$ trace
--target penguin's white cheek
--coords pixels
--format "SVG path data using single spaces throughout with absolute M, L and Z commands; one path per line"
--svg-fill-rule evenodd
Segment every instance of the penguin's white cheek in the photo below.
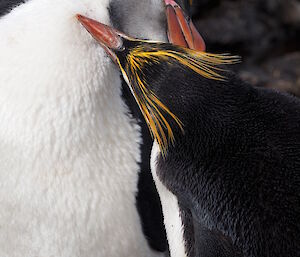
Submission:
M 151 169 L 152 175 L 156 185 L 160 198 L 162 206 L 165 226 L 167 234 L 167 237 L 169 245 L 171 257 L 185 257 L 187 256 L 186 252 L 184 239 L 183 234 L 183 225 L 180 213 L 177 197 L 164 186 L 157 175 L 157 160 L 159 153 L 160 155 L 160 150 L 158 145 L 155 140 L 152 148 L 151 157 Z

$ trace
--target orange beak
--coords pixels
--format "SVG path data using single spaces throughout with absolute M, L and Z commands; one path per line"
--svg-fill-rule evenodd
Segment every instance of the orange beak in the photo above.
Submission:
M 178 4 L 173 0 L 164 0 L 166 5 L 166 13 L 168 25 L 168 37 L 170 42 L 176 45 L 179 45 L 188 48 L 200 51 L 205 51 L 206 48 L 205 43 L 202 37 L 197 30 L 194 25 L 190 18 L 186 15 Z
M 164 0 L 166 5 L 166 11 L 168 27 L 168 36 L 170 43 L 192 49 L 200 51 L 205 51 L 205 43 L 203 39 L 195 27 L 193 23 L 190 18 L 186 15 L 178 4 L 173 0 Z M 101 45 L 114 61 L 116 62 L 117 60 L 115 52 L 123 50 L 123 39 L 130 38 L 123 33 L 113 28 L 101 23 L 94 20 L 78 14 L 77 17 L 80 22 Z
M 114 62 L 117 63 L 117 58 L 115 52 L 118 51 L 122 51 L 123 49 L 123 39 L 121 38 L 126 38 L 126 35 L 113 28 L 101 23 L 97 21 L 86 17 L 79 14 L 75 15 L 80 22 L 88 31 L 95 39 L 95 40 L 99 42 L 104 49 Z

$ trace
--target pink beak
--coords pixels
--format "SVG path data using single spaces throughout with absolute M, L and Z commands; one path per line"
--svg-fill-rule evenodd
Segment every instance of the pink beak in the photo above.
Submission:
M 168 37 L 170 42 L 176 45 L 179 45 L 188 48 L 200 51 L 205 51 L 206 48 L 205 43 L 202 37 L 195 27 L 193 23 L 190 18 L 186 15 L 178 4 L 173 0 L 164 0 L 166 5 L 166 13 L 168 25 Z
M 193 23 L 190 18 L 186 15 L 178 4 L 173 0 L 164 0 L 166 5 L 166 11 L 168 27 L 168 37 L 170 42 L 176 45 L 182 46 L 188 48 L 200 51 L 206 51 L 205 43 L 203 39 L 195 27 Z M 81 23 L 90 33 L 103 47 L 115 62 L 118 61 L 114 52 L 122 49 L 123 43 L 122 37 L 127 38 L 129 37 L 113 28 L 94 20 L 78 14 L 77 17 Z
M 122 36 L 124 37 L 125 35 L 117 30 L 113 28 L 101 23 L 97 21 L 86 17 L 79 14 L 76 14 L 77 18 L 81 23 L 89 32 L 102 46 L 107 53 L 116 64 L 117 62 L 117 58 L 114 52 L 115 51 L 121 50 L 123 46 L 123 43 Z

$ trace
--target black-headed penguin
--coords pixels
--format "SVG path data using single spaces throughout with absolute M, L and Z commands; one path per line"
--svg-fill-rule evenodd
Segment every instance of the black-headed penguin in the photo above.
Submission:
M 242 256 L 246 257 L 299 256 L 300 248 L 300 100 L 291 96 L 267 89 L 253 87 L 243 83 L 232 73 L 223 71 L 223 65 L 236 63 L 238 58 L 227 55 L 216 55 L 184 48 L 165 43 L 141 40 L 130 37 L 110 27 L 79 15 L 78 19 L 104 48 L 119 67 L 141 110 L 155 140 L 152 151 L 151 162 L 152 173 L 161 199 L 171 257 L 223 257 Z

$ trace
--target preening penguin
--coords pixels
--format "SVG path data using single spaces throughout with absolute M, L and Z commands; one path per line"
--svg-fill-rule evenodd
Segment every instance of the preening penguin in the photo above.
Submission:
M 166 41 L 165 7 L 162 0 L 5 0 L 0 3 L 1 12 L 0 27 L 0 158 L 0 256 L 18 257 L 31 256 L 47 257 L 51 256 L 76 257 L 88 256 L 107 257 L 133 257 L 156 256 L 161 255 L 151 250 L 142 231 L 141 223 L 136 207 L 136 200 L 139 166 L 141 159 L 140 147 L 142 143 L 139 124 L 130 114 L 121 92 L 120 72 L 114 66 L 105 53 L 81 27 L 74 15 L 79 12 L 121 28 L 128 33 L 145 38 Z M 156 250 L 164 250 L 163 231 L 155 231 L 163 235 L 157 237 L 161 242 L 151 244 Z M 151 205 L 148 220 L 153 221 L 159 206 L 155 208 Z
M 299 256 L 300 250 L 300 105 L 299 99 L 272 90 L 252 87 L 243 83 L 229 72 L 224 72 L 219 65 L 234 63 L 239 59 L 226 55 L 214 55 L 190 50 L 168 44 L 133 39 L 114 29 L 78 15 L 80 21 L 106 50 L 119 66 L 147 122 L 155 140 L 152 153 L 152 170 L 162 202 L 166 228 L 172 257 L 185 257 L 242 256 L 246 257 L 273 256 Z

